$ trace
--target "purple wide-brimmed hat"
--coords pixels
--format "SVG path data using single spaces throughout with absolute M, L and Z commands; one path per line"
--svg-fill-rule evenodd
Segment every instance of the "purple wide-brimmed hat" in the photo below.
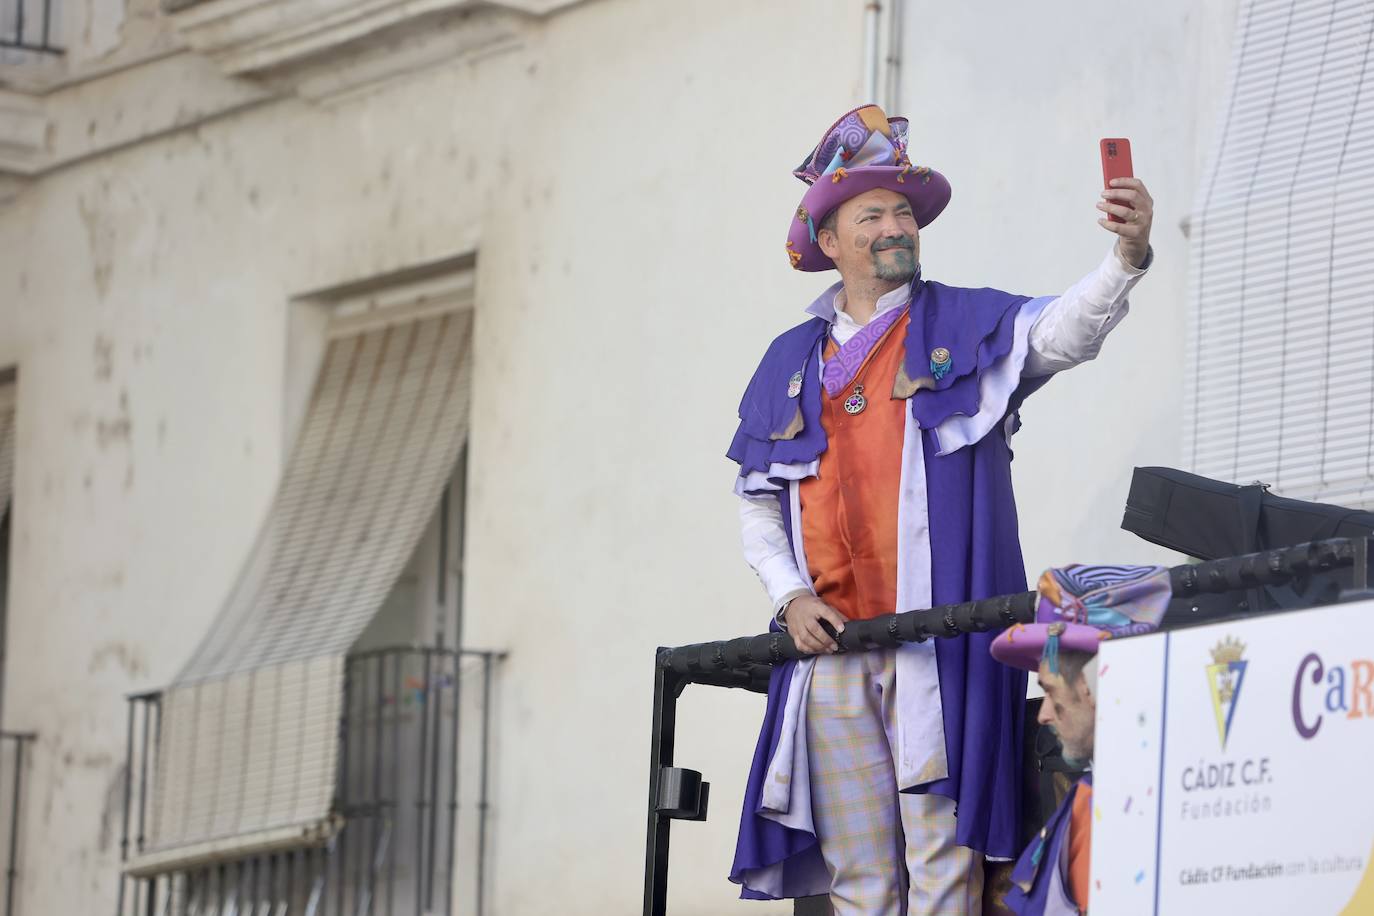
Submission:
M 1058 673 L 1058 654 L 1062 650 L 1096 653 L 1103 640 L 1156 631 L 1173 593 L 1168 569 L 1158 566 L 1102 566 L 1075 565 L 1047 570 L 1039 580 L 1035 623 L 1013 625 L 997 637 L 991 645 L 991 656 L 1006 665 L 1035 672 L 1044 660 L 1050 673 Z
M 822 252 L 817 242 L 817 229 L 827 215 L 845 201 L 875 188 L 885 188 L 907 196 L 919 227 L 925 227 L 941 213 L 950 199 L 951 187 L 943 175 L 924 166 L 912 166 L 906 151 L 908 121 L 904 118 L 889 119 L 877 105 L 866 105 L 848 112 L 831 127 L 794 175 L 809 185 L 791 223 L 786 246 L 793 268 L 804 271 L 821 271 L 835 268 L 833 261 Z

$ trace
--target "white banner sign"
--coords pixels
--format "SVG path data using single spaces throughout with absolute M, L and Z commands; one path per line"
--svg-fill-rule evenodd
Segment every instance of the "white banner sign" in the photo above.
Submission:
M 1275 615 L 1105 643 L 1100 653 L 1090 911 L 1118 916 L 1207 913 L 1374 914 L 1374 604 L 1362 603 Z

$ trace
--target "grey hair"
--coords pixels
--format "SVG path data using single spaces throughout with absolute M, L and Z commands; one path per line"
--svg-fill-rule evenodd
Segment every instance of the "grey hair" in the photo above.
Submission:
M 1066 684 L 1072 685 L 1081 675 L 1090 693 L 1095 697 L 1097 696 L 1097 654 L 1071 650 L 1061 650 L 1059 654 L 1059 663 L 1060 673 Z

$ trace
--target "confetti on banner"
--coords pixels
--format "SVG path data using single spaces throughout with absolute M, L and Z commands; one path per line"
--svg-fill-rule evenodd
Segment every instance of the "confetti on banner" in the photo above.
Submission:
M 1139 884 L 1143 882 L 1145 878 L 1145 870 L 1140 870 L 1135 877 L 1135 883 Z
M 1109 665 L 1103 665 L 1097 674 L 1099 678 L 1103 677 L 1107 672 L 1109 668 Z
M 1128 796 L 1125 802 L 1123 812 L 1129 812 L 1132 804 L 1133 798 L 1132 796 Z
M 1100 822 L 1102 818 L 1102 809 L 1100 805 L 1099 806 L 1095 806 L 1094 810 L 1095 820 Z

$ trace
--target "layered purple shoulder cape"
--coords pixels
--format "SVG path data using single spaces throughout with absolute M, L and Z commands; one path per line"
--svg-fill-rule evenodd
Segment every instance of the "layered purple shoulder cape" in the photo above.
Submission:
M 1074 801 L 1081 786 L 1092 786 L 1091 773 L 1087 773 L 1074 784 L 1041 831 L 1017 860 L 1011 876 L 1012 886 L 1006 897 L 1007 907 L 1020 916 L 1075 916 L 1082 908 L 1073 901 L 1063 881 L 1063 873 L 1059 871 L 1070 836 Z M 1056 871 L 1060 874 L 1059 880 L 1055 880 Z
M 1016 318 L 1029 299 L 995 290 L 957 288 L 918 279 L 913 289 L 912 316 L 906 339 L 905 370 L 912 381 L 930 376 L 930 350 L 942 346 L 950 351 L 951 372 L 911 396 L 911 410 L 921 429 L 928 499 L 932 602 L 937 606 L 1026 590 L 1012 488 L 1008 437 L 1021 402 L 1047 379 L 1015 380 L 998 388 L 992 377 L 1011 355 L 1017 338 Z M 977 634 L 935 641 L 949 776 L 916 789 L 952 798 L 957 804 L 957 843 L 1005 860 L 1015 856 L 1019 828 L 1022 721 L 1026 674 L 996 663 L 988 652 L 994 634 Z M 751 380 L 740 407 L 740 424 L 727 455 L 739 464 L 743 492 L 785 489 L 799 466 L 816 461 L 827 445 L 820 421 L 819 345 L 831 326 L 819 317 L 789 330 L 774 341 Z M 779 824 L 760 813 L 763 775 L 780 739 L 783 712 L 795 662 L 775 667 L 770 683 L 769 699 L 748 782 L 731 880 L 744 885 L 742 897 L 789 897 L 826 892 L 828 881 L 814 835 Z M 997 420 L 981 438 L 950 450 L 935 428 L 954 418 L 990 414 Z M 781 863 L 784 879 L 777 893 L 762 893 L 747 886 L 748 874 Z M 799 398 L 788 398 L 788 383 L 798 371 L 803 382 Z M 780 498 L 786 527 L 792 536 L 789 499 Z

